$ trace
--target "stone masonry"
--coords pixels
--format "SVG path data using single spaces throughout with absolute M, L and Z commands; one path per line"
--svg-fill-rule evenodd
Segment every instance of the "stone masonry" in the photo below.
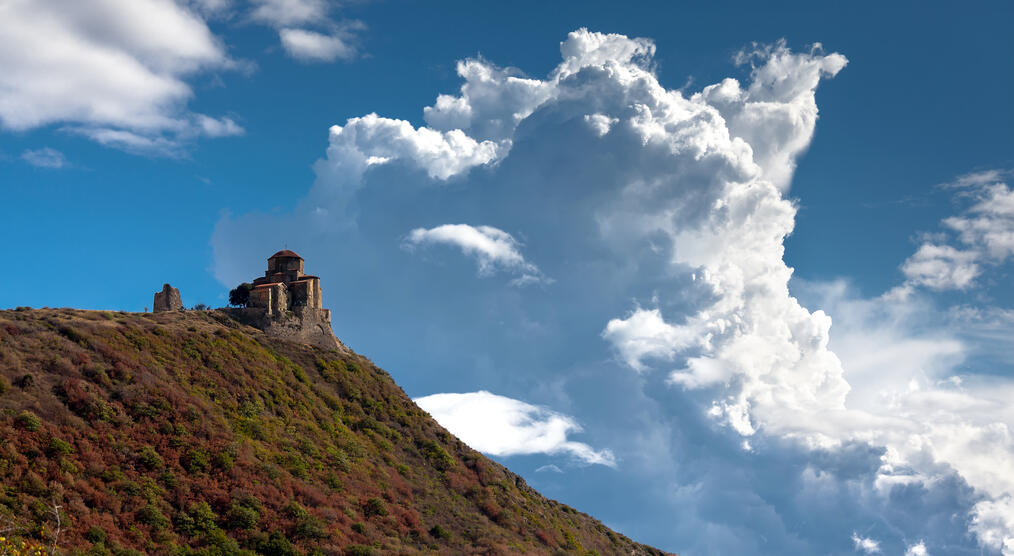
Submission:
M 183 310 L 183 306 L 179 290 L 166 283 L 161 291 L 154 293 L 153 312 L 176 311 Z

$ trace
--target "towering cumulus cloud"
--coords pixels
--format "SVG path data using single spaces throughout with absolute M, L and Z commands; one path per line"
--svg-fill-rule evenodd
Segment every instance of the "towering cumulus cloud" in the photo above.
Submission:
M 470 361 L 476 361 L 476 374 L 447 372 L 470 390 L 510 390 L 511 399 L 486 393 L 424 398 L 429 403 L 454 401 L 435 413 L 451 430 L 489 446 L 490 453 L 570 453 L 586 460 L 602 457 L 673 512 L 674 548 L 691 553 L 827 553 L 922 550 L 976 541 L 989 550 L 1012 550 L 1011 473 L 990 472 L 1011 463 L 1010 410 L 995 412 L 1008 383 L 995 384 L 991 394 L 971 381 L 949 381 L 950 363 L 961 359 L 964 344 L 950 338 L 913 338 L 895 329 L 876 337 L 879 357 L 840 358 L 832 351 L 831 316 L 805 307 L 791 294 L 783 243 L 794 227 L 796 207 L 786 196 L 798 158 L 812 141 L 818 115 L 815 95 L 819 83 L 846 68 L 846 57 L 815 47 L 795 53 L 783 43 L 753 46 L 735 57 L 740 75 L 687 94 L 664 87 L 656 76 L 655 45 L 649 40 L 581 30 L 561 42 L 562 61 L 543 79 L 478 58 L 457 65 L 463 84 L 457 94 L 443 94 L 422 111 L 425 125 L 371 114 L 331 127 L 326 157 L 316 164 L 317 181 L 290 214 L 225 216 L 214 231 L 217 276 L 226 285 L 242 279 L 258 259 L 249 246 L 284 234 L 288 243 L 322 259 L 364 261 L 354 266 L 337 262 L 321 273 L 342 287 L 360 287 L 382 275 L 386 294 L 407 290 L 426 293 L 411 300 L 427 335 L 403 347 L 424 351 L 444 337 L 457 338 Z M 426 255 L 448 257 L 446 266 L 418 264 L 400 244 L 454 244 L 485 268 L 549 277 L 544 288 L 511 289 L 495 275 L 484 281 L 442 249 Z M 872 329 L 891 321 L 891 307 L 861 300 L 844 301 L 823 290 L 829 311 L 837 307 Z M 569 424 L 514 398 L 567 406 L 598 450 L 564 439 Z M 511 426 L 510 450 L 460 424 L 520 421 L 539 425 L 531 430 Z M 983 236 L 980 210 L 948 225 L 965 236 Z M 953 282 L 972 280 L 977 269 L 968 267 L 949 278 Z M 912 276 L 925 274 L 925 257 L 910 264 Z M 852 328 L 842 345 L 862 337 L 860 328 Z M 371 313 L 351 300 L 346 312 Z M 479 395 L 511 404 L 475 403 Z M 607 366 L 597 383 L 583 378 Z M 415 320 L 403 310 L 389 318 Z

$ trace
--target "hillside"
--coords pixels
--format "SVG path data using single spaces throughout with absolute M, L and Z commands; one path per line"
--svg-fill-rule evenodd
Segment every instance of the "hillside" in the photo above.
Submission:
M 516 475 L 464 445 L 415 405 L 385 372 L 360 355 L 270 339 L 256 329 L 239 324 L 222 311 L 148 313 L 26 309 L 0 312 L 0 533 L 49 548 L 56 537 L 59 554 L 419 554 L 665 554 L 609 530 L 593 518 L 538 494 Z

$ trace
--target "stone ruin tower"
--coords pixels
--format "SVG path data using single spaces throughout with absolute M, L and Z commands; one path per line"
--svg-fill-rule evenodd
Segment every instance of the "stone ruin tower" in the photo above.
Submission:
M 166 283 L 161 291 L 155 293 L 153 303 L 153 312 L 176 311 L 184 310 L 179 290 Z
M 268 267 L 264 276 L 255 279 L 246 308 L 232 310 L 237 318 L 264 331 L 269 335 L 326 348 L 341 349 L 341 345 L 331 330 L 331 311 L 322 307 L 320 277 L 304 274 L 304 259 L 291 250 L 282 250 L 268 258 Z

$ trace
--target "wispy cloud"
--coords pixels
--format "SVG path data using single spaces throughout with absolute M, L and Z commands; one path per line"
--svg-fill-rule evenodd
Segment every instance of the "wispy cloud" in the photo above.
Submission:
M 429 229 L 417 228 L 408 233 L 403 244 L 409 248 L 422 245 L 443 244 L 458 247 L 464 254 L 475 258 L 480 276 L 488 276 L 501 271 L 517 275 L 512 284 L 520 286 L 537 283 L 545 283 L 549 281 L 535 265 L 525 260 L 520 251 L 520 245 L 508 232 L 489 226 L 474 227 L 466 224 L 446 224 Z
M 866 554 L 876 554 L 881 552 L 879 542 L 871 538 L 863 537 L 860 536 L 854 531 L 851 538 L 857 551 Z
M 282 47 L 288 55 L 303 62 L 330 62 L 338 59 L 349 60 L 358 56 L 356 32 L 361 30 L 365 27 L 360 21 L 336 19 L 333 14 L 337 9 L 337 4 L 329 0 L 253 0 L 254 8 L 250 14 L 251 20 L 277 28 Z
M 69 164 L 62 152 L 48 147 L 34 150 L 27 150 L 22 153 L 21 158 L 28 163 L 36 167 L 57 169 L 65 167 Z
M 973 287 L 984 266 L 1001 264 L 1014 255 L 1014 192 L 1005 181 L 1008 171 L 993 169 L 962 175 L 943 186 L 959 190 L 956 200 L 965 202 L 967 206 L 957 215 L 941 220 L 946 231 L 932 240 L 923 242 L 914 254 L 900 266 L 907 281 L 887 295 L 903 297 L 910 294 L 915 287 L 923 286 L 935 290 L 965 290 Z
M 283 47 L 292 57 L 306 61 L 332 61 L 336 59 L 349 59 L 355 57 L 356 53 L 355 49 L 339 36 L 320 33 L 303 29 L 282 29 L 279 34 Z

